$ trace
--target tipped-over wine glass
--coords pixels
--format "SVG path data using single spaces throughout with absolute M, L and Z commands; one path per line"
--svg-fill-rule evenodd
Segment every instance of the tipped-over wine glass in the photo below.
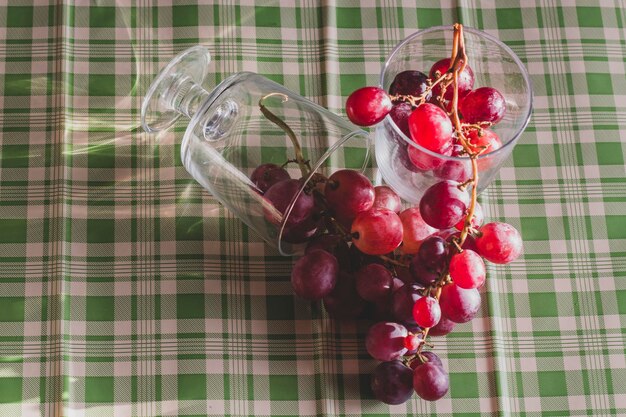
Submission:
M 166 66 L 151 84 L 142 106 L 141 119 L 143 128 L 150 133 L 165 130 L 183 116 L 190 119 L 182 140 L 181 151 L 182 162 L 187 171 L 222 204 L 283 255 L 290 255 L 300 251 L 309 237 L 313 235 L 324 220 L 315 201 L 314 190 L 319 181 L 338 169 L 349 168 L 363 172 L 367 167 L 370 154 L 369 137 L 367 133 L 322 107 L 255 73 L 242 72 L 232 75 L 210 90 L 203 88 L 209 71 L 210 55 L 207 49 L 197 45 L 181 53 Z

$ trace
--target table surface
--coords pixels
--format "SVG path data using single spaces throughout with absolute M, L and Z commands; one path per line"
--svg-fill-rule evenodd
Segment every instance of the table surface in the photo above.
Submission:
M 624 161 L 626 134 L 626 1 L 578 1 L 421 1 L 279 2 L 267 7 L 254 6 L 255 2 L 169 1 L 28 2 L 21 0 L 0 8 L 0 416 L 121 416 L 290 415 L 585 416 L 626 415 L 626 174 Z M 389 407 L 370 398 L 368 377 L 375 364 L 364 351 L 362 323 L 333 323 L 315 306 L 293 297 L 289 281 L 292 259 L 280 257 L 190 178 L 180 163 L 179 146 L 183 126 L 160 136 L 148 135 L 139 129 L 139 109 L 150 80 L 173 55 L 195 44 L 206 45 L 213 54 L 210 77 L 214 82 L 242 69 L 260 73 L 340 114 L 347 94 L 359 86 L 375 84 L 383 60 L 397 42 L 418 29 L 457 21 L 486 31 L 507 43 L 529 68 L 535 93 L 533 118 L 498 178 L 480 198 L 488 218 L 509 222 L 522 230 L 526 253 L 510 266 L 491 266 L 480 317 L 437 343 L 437 350 L 450 370 L 451 392 L 435 404 L 414 398 L 403 405 Z

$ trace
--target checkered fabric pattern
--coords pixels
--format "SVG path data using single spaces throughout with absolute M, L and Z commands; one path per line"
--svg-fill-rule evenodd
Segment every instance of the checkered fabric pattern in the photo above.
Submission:
M 626 169 L 626 2 L 622 0 L 498 0 L 428 1 L 354 0 L 337 2 L 295 1 L 137 1 L 57 2 L 17 0 L 0 4 L 0 383 L 0 416 L 382 416 L 626 416 Z M 363 323 L 333 323 L 319 308 L 294 297 L 288 280 L 292 259 L 280 257 L 189 177 L 179 158 L 182 123 L 170 132 L 152 137 L 139 129 L 140 102 L 157 70 L 183 49 L 201 43 L 213 52 L 210 81 L 214 83 L 239 70 L 255 71 L 339 113 L 351 90 L 376 83 L 383 60 L 396 43 L 418 29 L 457 21 L 486 31 L 507 43 L 523 60 L 531 74 L 535 95 L 533 119 L 497 180 L 481 197 L 486 216 L 516 225 L 525 238 L 525 254 L 509 266 L 490 266 L 481 316 L 436 344 L 450 373 L 451 393 L 434 404 L 414 398 L 401 406 L 388 406 L 371 399 L 368 375 L 376 364 L 365 353 Z

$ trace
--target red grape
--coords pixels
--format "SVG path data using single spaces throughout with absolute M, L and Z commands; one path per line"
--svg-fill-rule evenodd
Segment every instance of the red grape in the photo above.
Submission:
M 393 121 L 403 134 L 404 133 L 407 137 L 410 137 L 409 126 L 409 118 L 413 110 L 412 106 L 408 103 L 404 102 L 401 102 L 394 105 L 390 111 L 389 115 Z M 403 138 L 398 137 L 397 140 L 402 144 L 406 144 Z
M 284 168 L 272 163 L 259 165 L 252 173 L 250 179 L 259 190 L 264 193 L 273 185 L 284 180 L 290 179 L 288 172 Z
M 469 321 L 475 317 L 480 307 L 480 295 L 477 289 L 464 289 L 453 283 L 443 286 L 440 298 L 440 305 L 443 315 L 449 319 L 457 323 L 464 323 Z
M 465 136 L 470 143 L 470 144 L 478 148 L 484 146 L 488 148 L 482 154 L 486 154 L 494 151 L 502 147 L 502 143 L 498 135 L 493 131 L 489 129 L 481 129 L 481 135 L 478 129 L 473 129 Z
M 263 196 L 272 205 L 275 210 L 270 207 L 264 207 L 264 214 L 266 219 L 274 224 L 280 224 L 282 217 L 291 204 L 293 199 L 302 187 L 302 181 L 295 179 L 290 179 L 276 183 L 269 188 Z M 295 201 L 292 209 L 286 221 L 286 226 L 292 226 L 300 224 L 310 218 L 314 210 L 315 204 L 312 196 L 302 192 Z
M 402 166 L 406 169 L 411 172 L 420 172 L 420 168 L 419 168 L 413 163 L 409 154 L 409 149 L 415 148 L 405 143 L 397 147 L 395 155 L 392 159 L 399 161 Z
M 398 247 L 402 241 L 403 232 L 402 223 L 398 215 L 391 210 L 383 209 L 373 209 L 366 212 L 360 213 L 355 219 L 352 224 L 351 232 L 353 237 L 353 243 L 363 253 L 371 255 L 381 255 L 389 253 Z
M 421 146 L 434 152 L 443 153 L 452 146 L 452 137 L 454 130 L 449 117 L 443 110 L 435 105 L 428 103 L 424 103 L 417 107 L 413 112 L 409 118 L 409 129 L 413 140 Z
M 467 249 L 460 253 L 453 255 L 450 261 L 449 268 L 449 273 L 453 281 L 460 287 L 466 289 L 479 288 L 484 284 L 486 276 L 486 272 L 484 263 L 481 257 L 474 251 Z
M 394 190 L 387 186 L 383 185 L 374 187 L 375 197 L 374 202 L 372 208 L 385 208 L 397 213 L 399 213 L 402 208 L 402 202 L 399 196 Z
M 328 295 L 323 298 L 323 305 L 331 318 L 339 320 L 355 319 L 365 310 L 365 301 L 359 297 L 356 289 L 354 276 L 344 271 L 340 271 L 338 279 L 334 289 Z
M 369 179 L 357 171 L 349 169 L 344 169 L 337 171 L 331 175 L 326 183 L 324 192 L 327 202 L 334 211 L 336 216 L 340 219 L 344 219 L 350 222 L 361 212 L 369 210 L 372 206 L 374 202 L 375 196 L 374 188 Z
M 456 323 L 450 320 L 442 314 L 440 321 L 434 327 L 430 328 L 429 333 L 430 336 L 443 336 L 449 334 L 453 330 L 456 325 Z
M 482 208 L 478 202 L 476 202 L 473 216 L 471 220 L 471 227 L 478 229 L 477 228 L 483 223 L 484 219 L 484 214 Z M 455 225 L 456 229 L 460 231 L 463 229 L 467 213 L 464 213 L 464 218 Z
M 413 371 L 399 360 L 395 360 L 381 363 L 375 368 L 371 378 L 371 388 L 376 399 L 390 405 L 398 405 L 406 402 L 412 396 L 413 390 Z
M 413 317 L 418 325 L 424 328 L 429 328 L 435 326 L 439 321 L 441 317 L 441 310 L 438 301 L 434 298 L 429 296 L 427 297 L 422 297 L 415 302 L 413 309 Z
M 408 156 L 411 163 L 419 170 L 424 171 L 435 170 L 441 167 L 446 161 L 440 157 L 434 156 L 414 146 L 409 145 L 407 148 Z M 439 153 L 446 156 L 450 156 L 452 150 L 452 146 L 440 151 Z
M 428 78 L 423 72 L 412 70 L 407 70 L 397 74 L 394 79 L 389 88 L 389 93 L 393 95 L 408 95 L 416 97 L 420 97 L 427 90 L 428 84 Z M 424 98 L 427 100 L 431 97 L 432 92 L 428 91 Z
M 436 229 L 430 226 L 423 220 L 418 207 L 412 207 L 402 211 L 399 215 L 403 228 L 403 239 L 401 249 L 403 253 L 410 254 L 416 253 L 424 240 L 431 235 L 436 232 Z
M 420 287 L 414 284 L 405 284 L 405 285 L 396 290 L 392 295 L 392 312 L 395 318 L 400 322 L 409 325 L 415 325 L 413 314 L 413 307 L 416 301 L 422 297 Z
M 465 160 L 445 160 L 432 171 L 434 175 L 439 178 L 460 182 L 464 182 L 468 180 L 473 176 L 470 158 L 465 158 Z M 451 156 L 457 157 L 462 156 L 462 146 L 458 144 L 453 144 L 451 151 Z
M 506 264 L 511 262 L 517 258 L 521 253 L 523 248 L 523 243 L 520 233 L 510 224 L 498 222 L 495 222 L 486 224 L 479 229 L 480 235 L 476 240 L 476 244 L 478 248 L 478 253 L 490 262 L 498 264 Z
M 302 298 L 313 301 L 322 299 L 332 291 L 336 284 L 339 271 L 337 259 L 329 253 L 323 250 L 314 250 L 300 258 L 294 265 L 291 275 L 291 281 L 295 294 Z
M 353 92 L 348 98 L 346 102 L 346 112 L 349 119 L 354 123 L 360 126 L 370 126 L 378 123 L 383 120 L 385 116 L 389 113 L 392 107 L 392 103 L 390 98 L 384 90 L 378 87 L 363 87 Z
M 391 272 L 383 266 L 378 264 L 369 264 L 358 270 L 355 275 L 356 281 L 356 289 L 361 298 L 367 301 L 374 302 L 386 299 L 391 293 L 391 288 L 393 284 Z
M 504 116 L 506 109 L 506 104 L 503 95 L 496 89 L 489 87 L 482 87 L 470 92 L 459 101 L 459 110 L 462 115 L 464 122 L 469 123 L 490 122 L 494 124 L 500 121 Z
M 470 197 L 467 191 L 461 190 L 453 181 L 443 181 L 433 185 L 427 189 L 420 201 L 420 212 L 425 222 L 434 228 L 444 229 L 452 227 L 461 219 L 467 208 L 470 202 Z
M 463 97 L 465 95 L 473 88 L 474 82 L 474 75 L 470 66 L 466 65 L 463 71 L 459 74 L 458 81 L 458 91 L 459 97 Z M 438 78 L 437 73 L 438 71 L 439 76 L 444 74 L 450 67 L 450 58 L 445 58 L 438 61 L 432 66 L 429 74 L 430 78 L 434 81 Z M 447 100 L 452 100 L 453 96 L 453 87 L 451 83 L 445 90 L 444 97 Z M 441 83 L 433 87 L 433 96 L 439 96 L 441 93 L 441 88 L 442 84 Z
M 404 341 L 405 347 L 406 347 L 408 351 L 407 353 L 414 351 L 418 348 L 420 343 L 422 339 L 421 334 L 419 334 L 409 333 L 405 339 Z
M 413 377 L 414 389 L 420 398 L 430 401 L 435 401 L 443 397 L 449 391 L 449 379 L 448 375 L 443 369 L 434 363 L 428 362 L 415 368 Z
M 366 348 L 367 352 L 374 358 L 381 361 L 390 361 L 396 359 L 405 354 L 407 350 L 403 343 L 408 333 L 407 329 L 402 325 L 392 322 L 379 322 L 370 327 L 365 340 Z

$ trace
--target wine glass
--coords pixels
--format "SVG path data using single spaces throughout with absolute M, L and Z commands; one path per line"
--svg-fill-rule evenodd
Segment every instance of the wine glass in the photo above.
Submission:
M 363 172 L 367 168 L 370 155 L 370 139 L 367 133 L 322 107 L 255 73 L 241 72 L 228 77 L 210 91 L 203 87 L 210 63 L 210 54 L 203 46 L 195 46 L 181 53 L 166 66 L 151 84 L 142 107 L 142 126 L 148 132 L 157 132 L 169 127 L 182 116 L 190 119 L 181 144 L 182 163 L 192 177 L 211 193 L 215 198 L 283 255 L 290 255 L 301 251 L 307 240 L 321 229 L 320 224 L 323 220 L 315 204 L 311 205 L 316 184 L 338 169 L 349 168 Z M 291 182 L 278 191 L 270 192 L 250 178 L 256 168 L 270 163 L 282 170 L 279 180 Z
M 503 146 L 494 151 L 480 155 L 478 159 L 479 178 L 477 192 L 481 192 L 493 181 L 502 165 L 509 156 L 529 121 L 532 110 L 532 89 L 528 72 L 520 60 L 508 46 L 485 32 L 465 27 L 465 47 L 468 58 L 468 65 L 472 68 L 475 78 L 474 88 L 485 86 L 493 87 L 503 94 L 506 101 L 506 112 L 504 118 L 491 128 L 500 138 Z M 466 180 L 472 166 L 468 157 L 445 156 L 420 146 L 404 134 L 388 115 L 376 128 L 375 139 L 376 159 L 381 177 L 388 184 L 406 201 L 417 203 L 426 189 L 440 180 Z M 384 63 L 380 77 L 380 86 L 387 91 L 397 74 L 406 70 L 417 70 L 427 73 L 434 63 L 449 56 L 452 46 L 453 30 L 448 26 L 438 26 L 416 32 L 397 45 Z M 417 165 L 409 158 L 409 151 L 412 156 Z

